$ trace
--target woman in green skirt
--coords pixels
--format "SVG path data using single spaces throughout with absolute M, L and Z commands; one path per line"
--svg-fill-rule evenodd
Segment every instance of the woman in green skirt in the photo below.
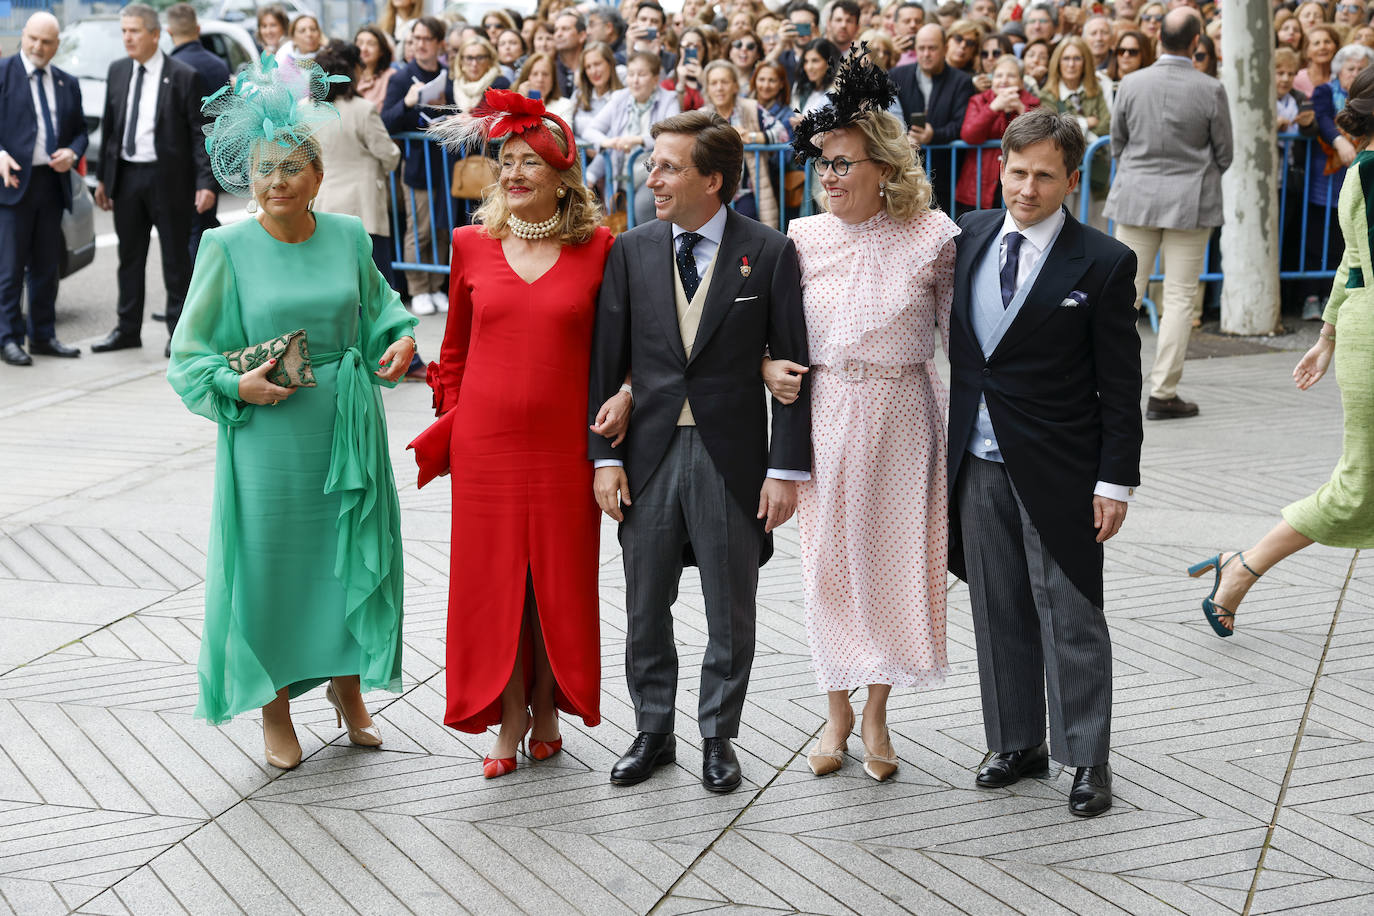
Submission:
M 377 384 L 393 385 L 405 371 L 414 349 L 411 318 L 373 264 L 371 240 L 358 218 L 311 211 L 325 168 L 312 132 L 334 109 L 310 100 L 322 98 L 328 79 L 308 61 L 278 70 L 266 59 L 207 102 L 206 112 L 216 118 L 206 140 L 217 180 L 228 190 L 249 197 L 254 218 L 205 233 L 173 348 L 167 378 L 189 409 L 220 424 L 196 715 L 218 725 L 245 711 L 262 708 L 266 760 L 282 770 L 298 766 L 302 752 L 290 718 L 289 700 L 328 680 L 326 695 L 356 745 L 382 744 L 361 696 L 363 689 L 400 689 L 403 574 L 398 502 L 388 452 L 385 418 Z M 271 340 L 304 328 L 315 385 L 298 375 L 279 385 L 267 376 L 279 367 L 275 360 L 240 375 L 224 354 Z
M 1234 633 L 1236 608 L 1253 583 L 1282 559 L 1314 543 L 1343 548 L 1374 548 L 1374 370 L 1374 268 L 1370 241 L 1374 226 L 1374 149 L 1368 148 L 1374 137 L 1374 66 L 1364 69 L 1352 83 L 1345 106 L 1336 116 L 1336 126 L 1353 139 L 1360 150 L 1347 172 L 1339 198 L 1339 222 L 1346 246 L 1325 311 L 1319 341 L 1303 356 L 1293 373 L 1297 386 L 1305 391 L 1321 379 L 1333 361 L 1344 410 L 1343 452 L 1329 480 L 1313 494 L 1284 508 L 1282 520 L 1252 548 L 1211 557 L 1188 569 L 1192 577 L 1215 570 L 1212 593 L 1202 601 L 1205 617 L 1220 637 Z

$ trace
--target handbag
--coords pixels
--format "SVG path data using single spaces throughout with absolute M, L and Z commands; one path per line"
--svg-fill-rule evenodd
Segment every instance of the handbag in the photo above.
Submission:
M 458 199 L 481 200 L 485 189 L 496 181 L 496 176 L 492 160 L 482 154 L 471 154 L 455 162 L 451 187 L 451 196 Z
M 271 359 L 277 359 L 277 365 L 267 373 L 267 380 L 282 387 L 317 387 L 308 350 L 306 330 L 300 329 L 252 346 L 224 352 L 230 368 L 241 375 L 258 368 Z
M 789 171 L 784 174 L 785 207 L 792 209 L 801 208 L 806 177 L 805 171 Z

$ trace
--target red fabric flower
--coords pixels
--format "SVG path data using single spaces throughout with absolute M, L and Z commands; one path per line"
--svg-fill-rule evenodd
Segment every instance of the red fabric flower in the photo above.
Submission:
M 487 89 L 482 101 L 470 111 L 473 117 L 485 119 L 489 124 L 488 139 L 498 139 L 512 134 L 520 136 L 549 165 L 561 171 L 571 167 L 576 158 L 575 142 L 571 128 L 560 118 L 546 111 L 541 99 L 527 98 L 519 93 L 507 90 Z M 560 126 L 568 142 L 568 152 L 562 151 L 543 121 L 547 118 Z

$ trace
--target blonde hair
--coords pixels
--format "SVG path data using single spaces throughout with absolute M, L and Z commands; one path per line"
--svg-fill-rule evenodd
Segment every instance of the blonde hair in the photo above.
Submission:
M 1069 35 L 1063 38 L 1056 47 L 1051 58 L 1044 88 L 1045 93 L 1057 101 L 1060 87 L 1060 63 L 1064 50 L 1068 47 L 1076 48 L 1083 58 L 1083 73 L 1081 79 L 1081 87 L 1084 98 L 1101 95 L 1101 87 L 1096 75 L 1094 58 L 1085 40 L 1078 36 Z
M 580 244 L 588 241 L 602 220 L 601 210 L 592 192 L 584 182 L 580 157 L 574 155 L 572 167 L 556 172 L 567 192 L 566 196 L 559 201 L 560 217 L 555 238 L 565 244 Z M 474 221 L 481 223 L 489 236 L 501 240 L 510 234 L 509 221 L 511 214 L 506 196 L 496 182 L 484 189 L 484 200 L 474 215 Z M 557 123 L 548 118 L 543 118 L 544 123 L 561 152 L 568 151 L 568 140 Z
M 467 82 L 466 78 L 463 74 L 461 58 L 469 47 L 478 46 L 487 57 L 488 65 L 477 79 L 479 82 L 483 80 L 495 70 L 499 77 L 499 63 L 495 48 L 489 40 L 483 35 L 473 35 L 462 41 L 458 53 L 450 63 L 449 68 L 449 77 L 458 82 Z
M 907 133 L 901 122 L 889 112 L 865 112 L 855 121 L 838 130 L 851 129 L 857 131 L 863 138 L 868 157 L 888 170 L 883 199 L 887 213 L 894 220 L 907 221 L 933 208 L 933 189 L 925 172 L 907 140 Z

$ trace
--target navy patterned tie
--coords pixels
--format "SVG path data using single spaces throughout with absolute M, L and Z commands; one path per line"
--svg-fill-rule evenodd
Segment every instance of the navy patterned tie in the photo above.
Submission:
M 693 252 L 695 246 L 704 236 L 695 232 L 688 231 L 680 234 L 676 258 L 679 274 L 686 297 L 690 302 L 698 288 L 700 281 Z
M 1005 236 L 1006 252 L 1005 262 L 1000 273 L 1001 293 L 1004 309 L 1008 307 L 1016 292 L 1016 282 L 1019 264 L 1019 253 L 1024 237 L 1021 233 L 1013 231 Z
M 35 68 L 34 75 L 37 81 L 37 90 L 45 131 L 45 152 L 51 157 L 57 149 L 57 140 L 47 95 L 44 84 L 45 69 L 41 68 Z

